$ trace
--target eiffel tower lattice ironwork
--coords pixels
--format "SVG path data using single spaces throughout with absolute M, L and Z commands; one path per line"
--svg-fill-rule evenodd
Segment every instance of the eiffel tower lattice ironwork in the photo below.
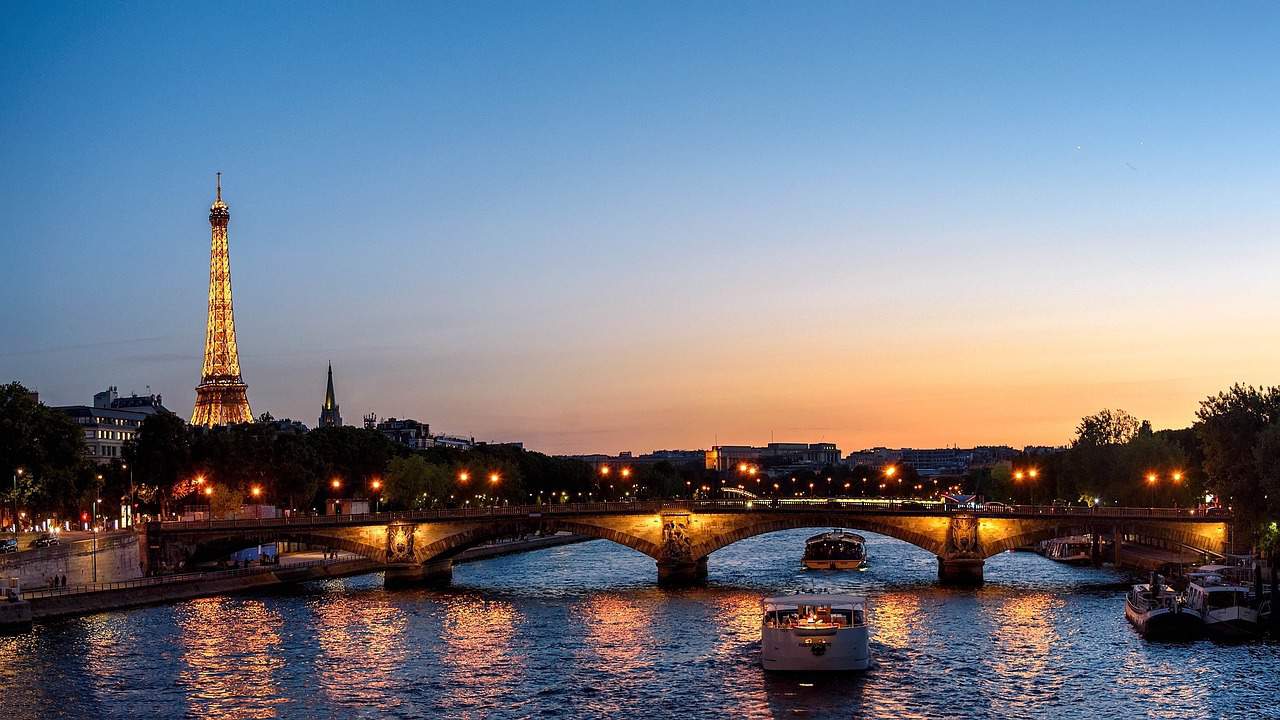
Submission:
M 218 172 L 216 198 L 210 209 L 211 245 L 207 328 L 201 382 L 196 388 L 196 399 L 191 421 L 192 425 L 211 426 L 253 421 L 247 396 L 247 387 L 241 376 L 234 320 L 227 230 L 230 217 L 228 206 L 221 198 L 220 174 Z

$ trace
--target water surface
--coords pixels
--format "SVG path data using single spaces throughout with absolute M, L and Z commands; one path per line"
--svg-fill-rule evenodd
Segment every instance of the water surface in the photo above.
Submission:
M 0 638 L 0 696 L 12 717 L 401 718 L 915 717 L 1070 718 L 1199 717 L 1280 718 L 1280 644 L 1146 644 L 1123 620 L 1123 575 L 1109 569 L 1071 568 L 1028 554 L 1008 553 L 987 561 L 985 587 L 975 591 L 938 587 L 935 557 L 898 540 L 867 533 L 871 566 L 863 572 L 814 572 L 798 566 L 806 530 L 774 533 L 737 543 L 710 556 L 708 587 L 675 592 L 657 589 L 653 560 L 616 544 L 598 541 L 458 566 L 449 591 L 383 590 L 380 575 L 320 582 L 266 594 L 216 597 L 38 625 L 31 634 Z M 807 588 L 859 591 L 870 596 L 874 669 L 862 675 L 808 679 L 767 675 L 759 667 L 759 598 L 770 593 Z

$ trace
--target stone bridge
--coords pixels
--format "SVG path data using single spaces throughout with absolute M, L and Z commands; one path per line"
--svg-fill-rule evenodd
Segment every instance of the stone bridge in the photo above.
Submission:
M 795 528 L 855 528 L 901 539 L 937 555 L 939 580 L 954 583 L 981 583 L 984 559 L 1004 551 L 1054 537 L 1088 532 L 1118 537 L 1129 534 L 1212 553 L 1229 551 L 1229 518 L 1170 508 L 1067 508 L 1016 506 L 1000 512 L 894 502 L 781 502 L 743 501 L 586 503 L 268 519 L 150 523 L 146 528 L 145 553 L 149 572 L 172 572 L 195 562 L 220 558 L 240 548 L 280 541 L 345 550 L 385 565 L 387 584 L 423 581 L 448 583 L 455 555 L 490 540 L 530 533 L 564 531 L 619 543 L 654 558 L 660 584 L 692 583 L 706 577 L 708 556 L 720 548 L 756 535 Z

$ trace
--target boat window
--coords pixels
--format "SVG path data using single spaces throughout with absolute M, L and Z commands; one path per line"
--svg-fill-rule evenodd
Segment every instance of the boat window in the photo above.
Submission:
M 1213 592 L 1207 594 L 1207 605 L 1211 608 L 1225 608 L 1232 607 L 1243 604 L 1243 593 L 1227 591 L 1221 592 Z

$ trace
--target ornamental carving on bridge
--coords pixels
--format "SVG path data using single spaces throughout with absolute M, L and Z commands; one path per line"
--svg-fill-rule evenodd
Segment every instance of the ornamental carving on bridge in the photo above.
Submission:
M 665 560 L 687 562 L 692 561 L 692 548 L 689 533 L 689 520 L 687 515 L 678 515 L 676 516 L 664 516 L 662 530 L 662 554 Z
M 978 521 L 976 517 L 969 515 L 956 515 L 951 519 L 948 529 L 946 553 L 948 558 L 965 557 L 980 557 L 978 537 Z
M 387 526 L 387 563 L 414 562 L 414 538 L 412 525 L 397 524 Z

